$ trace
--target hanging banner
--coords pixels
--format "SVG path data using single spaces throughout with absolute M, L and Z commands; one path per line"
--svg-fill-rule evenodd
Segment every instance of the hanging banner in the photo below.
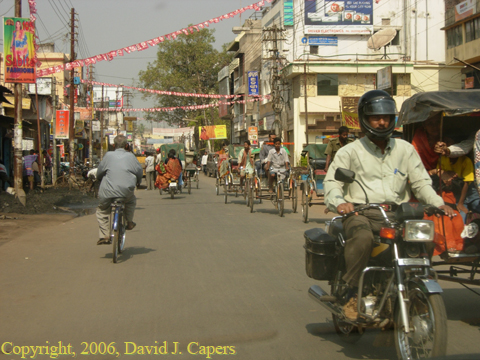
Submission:
M 4 17 L 4 35 L 3 39 L 4 45 L 4 71 L 6 83 L 36 83 L 35 49 L 34 43 L 35 37 L 35 27 L 33 22 L 28 18 Z
M 249 96 L 258 96 L 259 94 L 258 75 L 258 71 L 249 71 L 248 74 L 248 78 Z
M 69 137 L 69 111 L 67 110 L 58 110 L 56 112 L 56 116 L 55 133 L 54 135 L 56 139 L 68 139 Z
M 248 138 L 250 141 L 252 146 L 253 145 L 258 145 L 258 128 L 256 127 L 248 127 Z
M 227 139 L 227 136 L 226 125 L 216 125 L 214 126 L 206 126 L 200 127 L 200 139 L 203 140 L 226 139 Z
M 341 97 L 342 111 L 342 119 L 344 125 L 351 129 L 360 129 L 357 112 L 359 97 Z

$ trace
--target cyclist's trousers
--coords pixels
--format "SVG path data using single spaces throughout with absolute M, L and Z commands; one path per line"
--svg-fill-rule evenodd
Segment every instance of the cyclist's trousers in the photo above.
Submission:
M 111 203 L 118 198 L 100 198 L 96 213 L 97 218 L 99 226 L 99 238 L 105 238 L 109 237 L 109 231 L 110 233 L 109 224 L 111 208 Z M 124 213 L 126 220 L 130 222 L 133 221 L 134 214 L 136 205 L 136 198 L 134 194 L 131 197 L 123 199 L 125 203 L 125 209 Z

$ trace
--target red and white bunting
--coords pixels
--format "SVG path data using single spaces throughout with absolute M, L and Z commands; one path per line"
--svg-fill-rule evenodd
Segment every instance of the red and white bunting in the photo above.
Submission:
M 194 33 L 193 29 L 199 31 L 213 23 L 218 23 L 223 20 L 232 18 L 244 12 L 245 11 L 254 9 L 258 12 L 265 5 L 265 1 L 271 4 L 272 0 L 262 0 L 255 3 L 201 23 L 184 28 L 163 36 L 148 40 L 116 50 L 111 51 L 107 53 L 94 56 L 87 59 L 79 60 L 81 66 L 92 64 L 103 60 L 112 61 L 117 56 L 124 56 L 125 51 L 128 55 L 132 52 L 145 50 L 150 46 L 154 46 L 164 41 L 173 39 L 174 40 L 181 34 L 189 35 Z M 67 64 L 62 64 L 60 70 L 57 66 L 39 70 L 37 70 L 37 76 L 40 77 L 49 75 L 67 69 Z M 32 21 L 35 21 L 36 7 L 36 0 L 28 0 Z M 37 59 L 37 66 L 41 66 Z M 73 66 L 69 65 L 70 70 Z

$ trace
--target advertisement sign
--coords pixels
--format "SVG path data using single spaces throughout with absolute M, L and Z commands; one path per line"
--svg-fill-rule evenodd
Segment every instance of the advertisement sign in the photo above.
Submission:
M 258 145 L 258 128 L 256 127 L 248 127 L 248 138 L 250 141 L 252 145 Z
M 284 26 L 293 26 L 294 24 L 294 17 L 293 4 L 293 0 L 285 0 L 284 3 Z
M 358 106 L 359 97 L 341 97 L 342 107 L 342 119 L 344 125 L 351 129 L 360 129 L 357 110 Z
M 69 111 L 67 110 L 57 110 L 56 113 L 55 133 L 54 135 L 56 139 L 68 139 L 69 137 Z
M 308 39 L 308 45 L 319 46 L 338 46 L 338 39 L 336 36 L 330 37 L 332 36 L 309 36 Z
M 258 76 L 258 71 L 249 71 L 248 74 L 248 80 L 249 96 L 257 96 L 259 95 Z
M 377 71 L 377 89 L 381 90 L 388 89 L 392 87 L 392 66 L 389 66 L 384 68 Z
M 40 95 L 51 95 L 52 93 L 52 79 L 50 78 L 38 78 L 36 79 L 37 87 L 37 94 Z M 35 84 L 29 84 L 28 86 L 28 90 L 30 94 L 35 94 Z
M 368 35 L 373 33 L 373 0 L 358 0 L 340 1 L 318 0 L 305 0 L 305 34 L 335 34 L 358 35 Z
M 468 17 L 472 15 L 476 12 L 476 1 L 474 0 L 467 0 L 462 2 L 455 6 L 455 22 L 459 21 Z
M 463 88 L 468 89 L 473 89 L 474 87 L 474 77 L 467 77 L 465 80 L 465 87 Z
M 200 127 L 200 139 L 203 140 L 226 139 L 227 139 L 227 134 L 226 125 L 216 125 L 214 126 L 206 126 Z
M 35 52 L 34 42 L 35 36 L 35 24 L 28 18 L 4 17 L 4 34 L 3 38 L 4 46 L 4 71 L 6 83 L 35 83 L 36 77 Z
M 131 121 L 127 121 L 125 122 L 126 126 L 126 131 L 131 132 L 135 131 L 134 130 L 134 123 Z

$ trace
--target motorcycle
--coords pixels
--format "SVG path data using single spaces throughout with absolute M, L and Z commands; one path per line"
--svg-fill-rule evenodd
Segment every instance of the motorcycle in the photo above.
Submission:
M 447 334 L 447 317 L 442 295 L 442 289 L 436 279 L 436 275 L 431 266 L 428 253 L 428 244 L 433 245 L 434 233 L 433 221 L 423 220 L 424 212 L 430 214 L 443 214 L 442 210 L 432 206 L 423 206 L 418 203 L 405 203 L 398 206 L 393 220 L 389 219 L 383 207 L 378 204 L 370 204 L 364 189 L 355 178 L 355 173 L 349 170 L 338 168 L 335 174 L 335 179 L 345 183 L 357 182 L 365 193 L 366 205 L 357 205 L 352 213 L 335 217 L 326 224 L 326 229 L 313 229 L 305 231 L 306 271 L 308 276 L 317 280 L 329 280 L 330 295 L 318 285 L 311 286 L 308 292 L 311 298 L 331 312 L 336 333 L 346 342 L 351 343 L 358 341 L 367 328 L 394 330 L 393 334 L 398 357 L 403 360 L 425 358 L 442 356 L 446 354 Z M 344 315 L 343 307 L 346 303 L 347 284 L 341 279 L 346 272 L 344 256 L 346 238 L 341 220 L 367 209 L 378 209 L 385 219 L 385 225 L 375 237 L 375 244 L 368 264 L 360 276 L 357 298 L 358 318 L 352 321 Z
M 174 196 L 179 193 L 181 192 L 181 188 L 180 188 L 178 179 L 169 179 L 168 182 L 168 186 L 166 189 L 162 190 L 160 187 L 159 191 L 161 196 L 163 192 L 164 191 L 170 193 L 171 199 L 174 199 Z

